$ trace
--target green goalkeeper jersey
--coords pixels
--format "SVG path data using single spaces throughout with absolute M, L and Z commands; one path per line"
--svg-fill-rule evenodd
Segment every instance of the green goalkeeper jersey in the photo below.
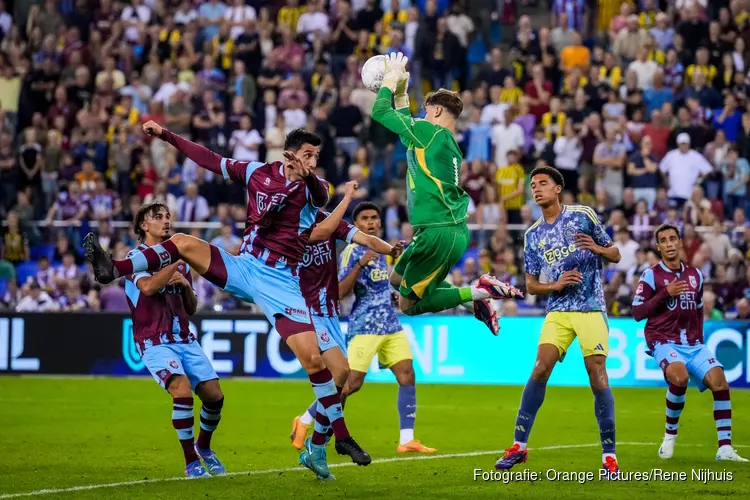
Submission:
M 430 123 L 424 120 L 415 120 L 411 116 L 407 107 L 402 110 L 395 110 L 392 105 L 392 91 L 385 87 L 381 87 L 371 113 L 373 119 L 400 136 L 401 140 L 407 147 L 407 189 L 408 211 L 411 224 L 416 229 L 464 224 L 468 217 L 469 196 L 460 185 L 460 169 L 463 157 L 460 149 L 452 132 L 447 129 Z

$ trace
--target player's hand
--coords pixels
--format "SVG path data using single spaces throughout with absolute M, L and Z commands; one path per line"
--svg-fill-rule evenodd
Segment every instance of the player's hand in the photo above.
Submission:
M 349 181 L 345 183 L 344 192 L 344 197 L 350 200 L 354 198 L 355 192 L 359 189 L 359 185 L 357 181 Z
M 309 176 L 313 174 L 314 170 L 304 164 L 300 158 L 292 151 L 284 151 L 284 157 L 286 161 L 286 166 L 290 168 L 297 174 L 304 178 Z
M 406 79 L 406 84 L 408 87 L 408 75 L 405 68 L 408 62 L 408 58 L 401 52 L 393 53 L 386 56 L 384 65 L 385 69 L 382 86 L 388 88 L 396 95 L 396 91 L 403 85 L 403 80 Z
M 154 121 L 150 120 L 143 125 L 143 132 L 147 135 L 154 137 L 160 137 L 163 131 L 163 127 Z
M 372 262 L 378 257 L 378 254 L 372 250 L 369 250 L 358 260 L 360 267 L 364 268 L 365 267 Z
M 576 247 L 580 250 L 588 250 L 596 255 L 600 255 L 601 251 L 601 246 L 596 243 L 591 236 L 583 233 L 579 233 L 575 235 L 575 243 Z
M 575 269 L 564 272 L 559 279 L 555 284 L 554 290 L 559 291 L 567 286 L 572 285 L 576 285 L 581 282 L 583 277 L 581 272 Z
M 397 259 L 403 252 L 405 245 L 406 247 L 406 243 L 404 240 L 400 240 L 394 245 L 393 245 L 389 254 L 389 255 L 395 259 Z
M 689 287 L 686 282 L 676 278 L 667 286 L 667 290 L 670 296 L 673 297 L 678 296 L 683 293 L 689 291 Z
M 179 285 L 189 287 L 189 283 L 183 274 L 176 270 L 172 275 L 167 285 Z

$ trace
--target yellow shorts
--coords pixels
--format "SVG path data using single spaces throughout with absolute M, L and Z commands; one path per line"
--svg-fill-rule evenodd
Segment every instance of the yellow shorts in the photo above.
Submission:
M 554 311 L 547 314 L 541 332 L 539 344 L 552 344 L 558 348 L 561 362 L 573 341 L 577 336 L 584 357 L 595 355 L 608 355 L 608 344 L 609 328 L 606 314 L 600 311 L 584 312 L 570 312 Z
M 366 373 L 369 369 L 373 358 L 377 353 L 379 364 L 388 369 L 400 361 L 413 359 L 411 349 L 404 330 L 395 334 L 379 335 L 360 334 L 355 336 L 350 342 L 348 346 L 348 357 L 350 369 Z

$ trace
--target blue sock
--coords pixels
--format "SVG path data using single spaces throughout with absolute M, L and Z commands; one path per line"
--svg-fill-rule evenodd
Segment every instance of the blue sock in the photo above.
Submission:
M 514 437 L 514 441 L 525 445 L 528 441 L 528 436 L 531 430 L 536 415 L 544 400 L 546 389 L 546 382 L 538 382 L 530 377 L 523 391 L 521 403 L 517 416 Z
M 399 417 L 400 429 L 414 429 L 415 425 L 416 411 L 416 389 L 415 385 L 399 385 L 398 392 L 397 402 Z
M 600 432 L 600 438 L 602 446 L 602 452 L 605 454 L 615 454 L 616 450 L 615 441 L 615 428 L 614 407 L 615 407 L 613 395 L 611 390 L 608 386 L 607 388 L 594 392 L 595 406 L 595 415 L 597 419 Z

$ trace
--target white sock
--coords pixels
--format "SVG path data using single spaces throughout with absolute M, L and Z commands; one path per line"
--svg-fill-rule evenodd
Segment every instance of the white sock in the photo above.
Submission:
M 401 429 L 400 432 L 400 445 L 404 445 L 414 440 L 414 429 Z
M 519 446 L 520 451 L 523 451 L 527 449 L 527 443 L 523 443 L 516 441 L 514 441 L 514 444 L 520 445 Z
M 675 434 L 671 434 L 665 433 L 664 439 L 671 439 L 673 440 L 677 438 L 677 435 Z
M 476 301 L 477 300 L 479 300 L 491 298 L 491 295 L 486 290 L 480 289 L 472 285 L 471 290 L 472 299 Z
M 606 461 L 607 457 L 611 457 L 615 459 L 616 461 L 616 455 L 612 453 L 604 453 L 602 456 L 602 463 L 606 463 Z
M 467 302 L 460 305 L 472 313 L 476 312 L 475 311 L 473 302 Z
M 306 410 L 304 414 L 300 417 L 300 420 L 303 424 L 308 425 L 312 424 L 313 422 L 314 417 Z

